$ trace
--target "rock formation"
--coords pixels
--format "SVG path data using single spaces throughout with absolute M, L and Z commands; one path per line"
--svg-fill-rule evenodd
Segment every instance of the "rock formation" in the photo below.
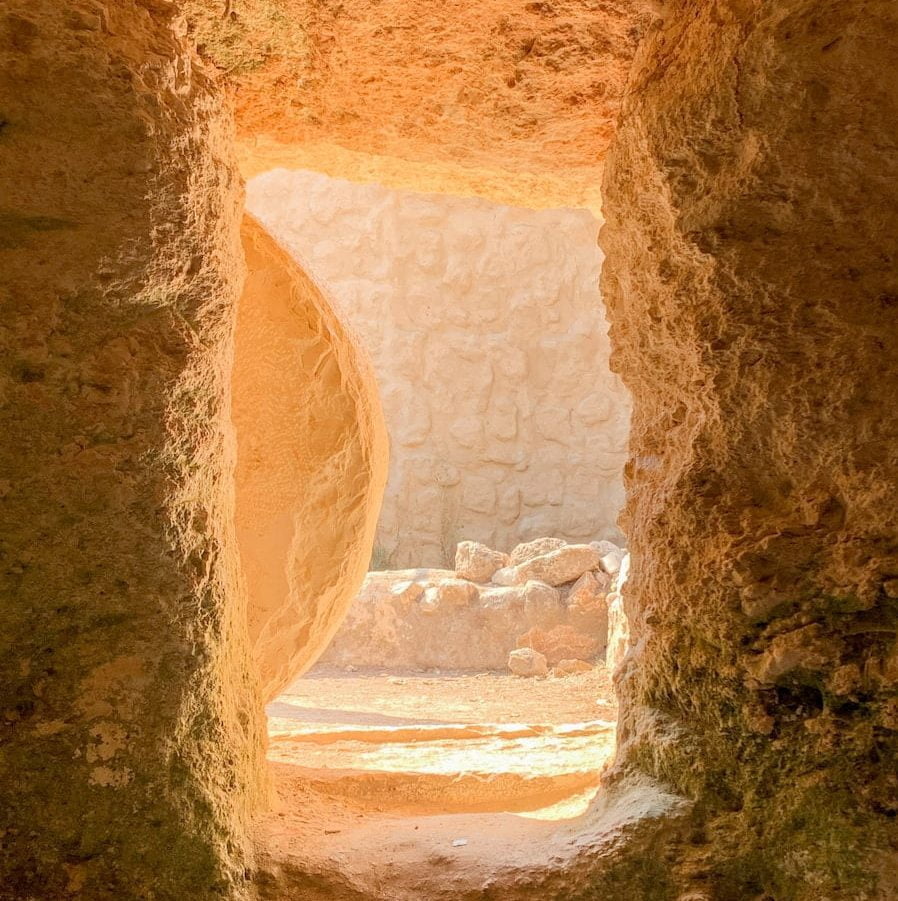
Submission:
M 426 569 L 369 572 L 342 625 L 320 660 L 325 666 L 429 670 L 504 670 L 511 650 L 528 646 L 547 656 L 551 666 L 566 658 L 593 660 L 605 650 L 608 626 L 607 597 L 612 583 L 606 573 L 576 570 L 559 588 L 534 578 L 513 586 L 496 584 L 508 555 L 473 542 L 459 542 L 457 558 L 462 567 L 457 571 Z M 535 554 L 527 560 L 550 571 L 560 549 L 556 539 L 541 539 L 515 548 L 511 556 L 519 559 L 528 552 Z M 598 565 L 598 553 L 587 545 L 591 555 L 582 565 Z M 462 576 L 476 559 L 475 580 Z M 574 547 L 574 556 L 580 555 L 583 548 Z
M 311 356 L 299 385 L 319 415 L 308 420 L 312 464 L 301 485 L 279 486 L 294 504 L 317 498 L 295 521 L 247 479 L 254 437 L 241 426 L 298 379 L 286 369 L 255 409 L 230 410 L 235 314 L 243 291 L 242 206 L 228 94 L 235 96 L 245 169 L 315 160 L 326 171 L 413 190 L 474 192 L 501 202 L 591 206 L 605 150 L 603 296 L 610 315 L 614 365 L 634 397 L 624 521 L 633 563 L 621 599 L 632 631 L 615 680 L 621 705 L 618 758 L 586 814 L 545 828 L 546 857 L 471 870 L 451 841 L 428 858 L 427 898 L 568 901 L 583 898 L 882 901 L 898 897 L 898 571 L 896 442 L 898 197 L 898 8 L 893 0 L 560 0 L 432 3 L 428 0 L 6 0 L 0 13 L 0 562 L 0 840 L 0 896 L 11 901 L 340 898 L 422 901 L 419 879 L 398 887 L 395 868 L 372 870 L 369 893 L 335 869 L 311 871 L 248 839 L 252 817 L 266 804 L 261 693 L 306 664 L 334 628 L 367 548 L 377 490 L 377 427 L 362 392 L 361 369 L 319 330 L 324 308 L 306 280 L 289 298 L 305 305 Z M 527 584 L 458 589 L 485 611 L 525 597 Z M 438 598 L 409 574 L 389 589 L 393 612 Z M 253 503 L 280 543 L 253 573 Z M 577 485 L 604 448 L 563 457 Z M 250 264 L 266 267 L 278 252 L 264 237 L 249 245 Z M 604 575 L 626 576 L 622 556 L 597 546 Z M 301 618 L 283 645 L 274 627 L 289 607 Z M 328 457 L 342 484 L 330 495 L 317 480 Z M 302 459 L 272 464 L 274 474 L 300 477 Z M 286 261 L 278 259 L 276 301 L 286 304 Z M 324 566 L 345 568 L 323 575 L 304 563 L 312 547 Z M 191 40 L 220 68 L 217 81 L 200 62 Z M 268 289 L 250 278 L 250 298 Z
M 607 636 L 581 632 L 568 623 L 552 623 L 548 625 L 536 625 L 518 638 L 518 647 L 534 649 L 544 656 L 550 666 L 560 665 L 563 660 L 577 659 L 581 660 L 585 659 L 592 660 L 599 651 L 603 649 Z
M 898 500 L 895 387 L 898 382 L 896 291 L 898 154 L 894 153 L 898 102 L 898 7 L 892 2 L 677 2 L 668 8 L 664 26 L 644 44 L 606 172 L 603 291 L 612 322 L 613 362 L 634 395 L 634 414 L 624 523 L 634 557 L 624 601 L 636 637 L 618 684 L 622 706 L 618 771 L 651 775 L 696 801 L 692 821 L 695 855 L 681 853 L 680 877 L 713 898 L 877 899 L 895 896 L 898 733 L 896 672 L 898 548 L 892 511 Z
M 527 647 L 516 649 L 508 654 L 508 667 L 514 675 L 525 677 L 535 677 L 546 676 L 548 672 L 547 660 L 545 656 L 531 648 Z
M 204 0 L 183 0 L 193 34 L 205 56 L 229 74 L 237 86 L 238 124 L 248 168 L 254 171 L 282 166 L 318 169 L 334 174 L 389 184 L 489 196 L 517 205 L 583 206 L 596 200 L 601 159 L 610 139 L 633 52 L 648 18 L 643 0 L 559 0 L 521 4 L 503 0 L 433 2 L 429 0 L 280 0 L 253 0 L 224 7 Z M 364 161 L 346 150 L 364 153 Z
M 518 544 L 511 552 L 509 556 L 508 565 L 515 566 L 537 557 L 563 547 L 567 544 L 563 539 L 552 537 L 544 537 Z
M 339 625 L 367 570 L 386 475 L 387 445 L 376 385 L 366 358 L 339 323 L 317 286 L 250 216 L 242 228 L 248 273 L 237 314 L 232 385 L 232 414 L 237 437 L 235 488 L 237 537 L 248 598 L 250 633 L 264 699 L 270 700 L 319 656 Z
M 508 555 L 493 550 L 480 543 L 472 541 L 462 541 L 457 545 L 455 557 L 455 570 L 458 577 L 477 582 L 488 582 L 496 570 L 506 565 L 509 560 Z
M 247 817 L 263 798 L 263 719 L 246 637 L 246 611 L 239 585 L 230 475 L 235 456 L 226 400 L 234 309 L 241 290 L 241 189 L 230 147 L 230 123 L 216 87 L 190 50 L 167 3 L 9 0 L 0 13 L 0 269 L 2 399 L 0 569 L 0 711 L 0 897 L 11 899 L 207 898 L 244 891 Z
M 114 4 L 11 1 L 0 15 L 0 269 L 3 333 L 2 554 L 2 740 L 0 898 L 243 898 L 250 852 L 246 838 L 250 814 L 266 805 L 263 697 L 297 672 L 326 641 L 365 571 L 386 461 L 376 399 L 353 372 L 348 344 L 331 357 L 319 351 L 329 322 L 295 267 L 272 274 L 272 244 L 260 234 L 247 248 L 252 274 L 243 301 L 265 301 L 268 315 L 283 314 L 271 302 L 303 304 L 308 358 L 292 356 L 294 397 L 278 413 L 305 402 L 311 434 L 294 433 L 283 449 L 304 453 L 302 472 L 301 498 L 282 496 L 280 512 L 303 522 L 293 547 L 267 557 L 307 583 L 276 597 L 253 574 L 241 500 L 267 515 L 247 473 L 253 434 L 234 435 L 229 403 L 235 314 L 245 272 L 239 234 L 243 196 L 233 157 L 231 123 L 218 87 L 193 53 L 172 5 L 161 0 L 127 0 Z M 283 402 L 287 373 L 256 372 L 266 393 L 248 410 L 235 395 L 236 426 L 259 426 L 262 407 Z M 315 494 L 315 513 L 301 513 L 334 450 L 346 454 L 332 472 L 354 490 Z M 329 562 L 308 602 L 309 575 L 299 568 L 304 544 Z M 283 331 L 256 347 L 256 363 L 296 334 Z M 272 640 L 271 623 L 290 601 L 293 621 Z M 343 515 L 336 538 L 318 531 L 331 515 Z M 267 460 L 266 478 L 275 479 L 279 463 Z
M 629 570 L 629 555 L 626 555 L 622 568 L 611 584 L 611 590 L 606 596 L 604 606 L 607 620 L 606 631 L 607 637 L 605 661 L 609 671 L 616 675 L 629 649 L 631 634 L 629 622 L 626 614 L 623 590 L 628 578 Z
M 498 584 L 517 585 L 535 579 L 554 586 L 575 581 L 588 571 L 598 569 L 601 563 L 601 557 L 595 549 L 588 545 L 567 545 L 529 559 L 515 566 L 507 567 L 501 571 L 501 576 L 493 575 Z
M 591 664 L 583 660 L 577 659 L 563 659 L 553 668 L 552 673 L 557 677 L 562 677 L 590 672 L 594 668 Z

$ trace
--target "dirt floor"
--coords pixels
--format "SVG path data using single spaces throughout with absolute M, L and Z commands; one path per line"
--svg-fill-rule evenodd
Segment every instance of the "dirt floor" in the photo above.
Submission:
M 601 771 L 613 755 L 616 713 L 607 673 L 601 665 L 591 672 L 562 678 L 524 679 L 501 673 L 459 674 L 314 671 L 297 681 L 269 707 L 270 760 L 277 794 L 277 807 L 265 823 L 265 843 L 284 870 L 322 879 L 311 898 L 420 899 L 426 882 L 428 898 L 446 897 L 492 878 L 497 871 L 543 865 L 542 857 L 550 853 L 557 862 L 580 847 L 579 835 L 600 794 Z
M 605 667 L 599 665 L 590 673 L 562 678 L 526 679 L 503 673 L 410 673 L 371 671 L 346 672 L 338 669 L 317 668 L 296 681 L 267 709 L 270 717 L 317 723 L 359 723 L 366 721 L 387 725 L 392 721 L 422 723 L 522 722 L 558 724 L 615 718 L 610 681 Z

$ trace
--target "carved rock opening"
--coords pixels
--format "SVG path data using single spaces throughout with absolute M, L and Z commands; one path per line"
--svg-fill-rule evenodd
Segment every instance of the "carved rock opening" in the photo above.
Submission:
M 604 663 L 606 597 L 613 576 L 600 563 L 620 564 L 618 550 L 606 541 L 592 548 L 580 542 L 615 537 L 628 421 L 627 396 L 608 368 L 606 330 L 598 287 L 597 219 L 587 210 L 525 210 L 469 199 L 357 185 L 312 173 L 277 171 L 257 177 L 248 186 L 248 208 L 328 290 L 372 353 L 393 440 L 392 471 L 373 560 L 379 570 L 406 564 L 407 573 L 372 572 L 320 667 L 287 688 L 270 706 L 270 757 L 277 804 L 262 825 L 261 866 L 281 874 L 280 893 L 296 893 L 314 871 L 332 889 L 348 880 L 362 894 L 395 900 L 436 894 L 448 875 L 459 892 L 494 878 L 512 848 L 527 847 L 514 867 L 556 874 L 554 824 L 563 819 L 568 838 L 578 835 L 614 743 L 614 709 Z M 309 478 L 301 473 L 285 486 L 266 478 L 265 465 L 295 444 L 296 423 L 272 409 L 273 432 L 258 426 L 260 391 L 245 390 L 245 427 L 259 473 L 255 497 L 291 510 Z M 517 547 L 520 586 L 484 585 L 510 558 L 478 544 L 489 559 L 482 586 L 466 580 L 473 573 L 421 569 L 425 566 L 454 566 L 458 540 L 466 536 L 507 548 L 550 532 L 564 537 Z M 277 374 L 284 370 L 273 341 L 252 337 L 241 354 L 241 324 L 238 316 L 236 375 L 269 360 Z M 260 573 L 271 582 L 283 581 L 281 567 L 269 568 L 272 533 L 256 528 Z M 526 685 L 509 672 L 526 653 L 543 661 L 542 680 Z M 418 869 L 445 845 L 451 857 L 425 881 Z M 294 609 L 267 627 L 274 637 L 301 623 Z M 454 700 L 479 691 L 496 698 L 489 710 Z M 387 860 L 393 871 L 387 896 L 379 886 Z M 565 685 L 583 703 L 562 705 Z M 249 291 L 259 266 L 249 253 Z M 327 863 L 352 849 L 351 864 Z M 447 818 L 441 829 L 431 828 L 438 813 Z M 317 823 L 330 823 L 323 842 Z M 238 456 L 238 530 L 241 524 Z M 351 672 L 332 670 L 337 660 Z
M 0 10 L 0 297 L 3 306 L 2 581 L 0 788 L 0 897 L 14 901 L 30 898 L 201 898 L 244 891 L 248 821 L 262 799 L 264 726 L 249 659 L 245 608 L 239 587 L 230 474 L 235 457 L 226 404 L 234 305 L 240 292 L 240 183 L 230 146 L 230 122 L 217 85 L 197 63 L 169 7 L 128 2 L 108 4 L 11 1 Z
M 606 171 L 603 287 L 611 315 L 615 365 L 635 396 L 625 526 L 635 562 L 625 600 L 641 639 L 622 682 L 619 778 L 648 774 L 693 799 L 691 848 L 678 847 L 668 884 L 704 890 L 711 898 L 889 898 L 895 894 L 898 726 L 895 720 L 898 613 L 894 600 L 895 530 L 885 519 L 894 503 L 896 458 L 889 442 L 895 428 L 893 346 L 898 322 L 890 310 L 895 287 L 897 158 L 893 152 L 898 82 L 882 68 L 895 51 L 898 11 L 892 3 L 673 3 L 662 28 L 644 43 Z
M 356 154 L 372 151 L 398 184 L 501 186 L 503 172 L 547 159 L 500 196 L 578 197 L 594 175 L 622 110 L 604 185 L 606 285 L 618 369 L 635 397 L 626 529 L 635 557 L 627 601 L 637 638 L 621 682 L 620 756 L 607 795 L 587 816 L 589 840 L 559 833 L 562 868 L 541 867 L 472 889 L 469 898 L 821 899 L 881 900 L 896 897 L 898 556 L 895 529 L 895 277 L 898 11 L 891 0 L 670 0 L 666 2 L 484 4 L 267 2 L 181 4 L 209 56 L 234 51 L 242 103 L 266 93 L 287 112 L 285 134 L 338 145 L 329 164 L 366 169 Z M 336 872 L 287 872 L 276 858 L 255 873 L 246 839 L 249 819 L 263 806 L 261 704 L 239 563 L 232 474 L 240 459 L 228 409 L 234 309 L 241 292 L 240 200 L 223 89 L 199 63 L 169 0 L 8 0 L 0 14 L 0 242 L 2 290 L 2 695 L 0 895 L 11 898 L 366 898 Z M 407 92 L 397 47 L 416 49 L 413 24 L 424 31 L 452 90 L 416 119 L 427 78 Z M 315 94 L 364 35 L 358 55 L 365 91 Z M 588 160 L 557 151 L 589 108 L 596 114 Z M 320 639 L 335 620 L 312 611 L 288 584 L 286 597 Z M 241 120 L 246 166 L 272 148 L 248 118 Z M 263 661 L 276 602 L 255 626 Z M 541 102 L 570 64 L 560 105 Z M 450 34 L 459 58 L 444 62 L 439 34 Z M 364 490 L 354 491 L 360 530 L 368 523 Z M 598 57 L 611 76 L 579 81 Z M 350 542 L 349 581 L 356 576 L 360 543 Z M 427 72 L 428 54 L 413 54 L 409 72 Z M 431 873 L 434 899 L 454 890 Z M 632 81 L 622 102 L 624 81 L 640 39 Z M 265 679 L 271 690 L 286 677 L 274 667 Z M 267 159 L 293 154 L 288 139 Z M 278 560 L 298 559 L 283 539 Z M 647 33 L 646 7 L 661 17 Z

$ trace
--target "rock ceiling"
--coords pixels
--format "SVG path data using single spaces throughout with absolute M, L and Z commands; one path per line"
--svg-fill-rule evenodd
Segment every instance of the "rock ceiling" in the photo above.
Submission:
M 183 5 L 201 53 L 229 78 L 234 87 L 243 169 L 249 175 L 277 166 L 309 168 L 358 179 L 427 190 L 486 195 L 504 202 L 532 205 L 596 205 L 601 162 L 612 135 L 630 62 L 648 19 L 641 0 L 444 0 L 184 0 Z

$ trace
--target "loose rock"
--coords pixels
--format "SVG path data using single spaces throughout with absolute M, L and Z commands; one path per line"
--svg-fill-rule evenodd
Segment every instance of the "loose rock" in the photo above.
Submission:
M 564 659 L 591 659 L 598 653 L 600 641 L 594 637 L 579 632 L 569 625 L 563 624 L 547 630 L 535 626 L 518 638 L 517 643 L 519 648 L 531 648 L 538 651 L 546 657 L 549 664 L 554 666 Z
M 523 589 L 524 607 L 528 622 L 534 626 L 551 627 L 559 622 L 563 614 L 560 592 L 556 589 L 542 582 L 532 580 L 527 582 Z
M 607 642 L 608 614 L 606 597 L 611 580 L 607 574 L 587 572 L 580 577 L 571 589 L 567 599 L 569 622 L 579 631 L 595 636 L 603 645 Z
M 611 580 L 606 574 L 589 571 L 582 575 L 573 585 L 567 599 L 569 606 L 591 609 L 600 603 L 604 607 L 604 598 L 610 588 Z
M 492 583 L 496 585 L 507 587 L 511 586 L 515 584 L 514 579 L 516 575 L 516 567 L 508 566 L 500 569 L 494 572 L 491 578 Z
M 597 550 L 602 556 L 622 550 L 617 545 L 610 541 L 606 540 L 601 540 L 590 542 L 590 546 Z
M 617 548 L 601 556 L 600 561 L 601 567 L 603 571 L 613 576 L 619 572 L 624 558 L 628 554 L 624 550 Z
M 515 566 L 535 557 L 540 556 L 563 547 L 567 544 L 563 539 L 547 537 L 542 537 L 529 542 L 518 544 L 511 553 L 509 561 L 511 566 Z
M 597 551 L 589 545 L 568 545 L 531 559 L 514 567 L 511 576 L 512 584 L 522 584 L 530 580 L 538 580 L 553 586 L 557 586 L 577 579 L 585 572 L 599 568 L 602 559 Z
M 562 677 L 580 674 L 592 671 L 593 665 L 583 660 L 577 659 L 565 659 L 560 661 L 553 669 L 553 674 L 557 677 Z
M 513 674 L 524 677 L 534 677 L 548 675 L 548 664 L 545 656 L 531 648 L 520 648 L 510 652 L 507 665 Z
M 488 582 L 495 571 L 507 565 L 509 561 L 508 555 L 491 549 L 485 545 L 474 541 L 462 541 L 457 546 L 455 558 L 455 566 L 457 578 L 480 582 Z

